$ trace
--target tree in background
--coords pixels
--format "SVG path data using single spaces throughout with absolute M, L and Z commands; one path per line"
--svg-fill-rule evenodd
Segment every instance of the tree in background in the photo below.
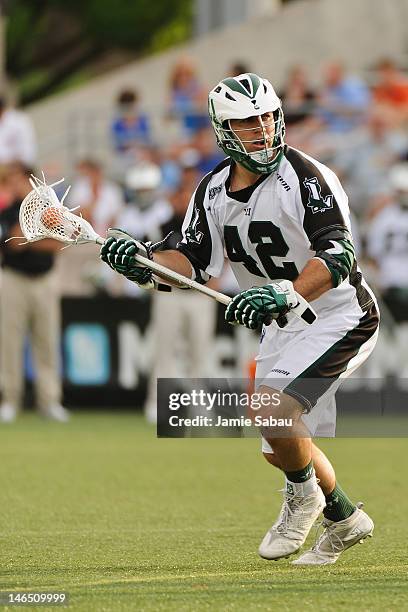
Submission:
M 187 39 L 191 33 L 192 11 L 192 0 L 68 0 L 10 0 L 7 9 L 7 68 L 9 77 L 17 82 L 21 104 L 28 103 L 73 84 L 82 82 L 93 75 L 152 51 L 157 51 Z

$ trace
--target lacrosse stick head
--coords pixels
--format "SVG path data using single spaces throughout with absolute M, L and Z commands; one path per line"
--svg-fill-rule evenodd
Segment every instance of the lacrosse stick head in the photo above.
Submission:
M 84 243 L 95 242 L 100 238 L 93 228 L 83 217 L 73 214 L 68 208 L 61 206 L 50 206 L 40 211 L 35 217 L 34 226 L 37 231 L 41 236 L 55 239 L 68 244 L 79 244 Z
M 60 202 L 52 186 L 33 176 L 30 180 L 33 189 L 24 199 L 20 207 L 19 220 L 22 231 L 25 238 L 29 242 L 41 239 L 45 236 L 38 231 L 36 219 L 43 211 L 51 206 L 60 206 Z
M 74 214 L 66 207 L 61 204 L 66 195 L 60 201 L 57 196 L 52 185 L 47 185 L 44 180 L 33 178 L 31 182 L 33 189 L 24 199 L 20 207 L 19 220 L 24 237 L 30 242 L 46 238 L 52 238 L 68 244 L 77 243 L 96 242 L 99 237 L 88 222 L 80 216 Z

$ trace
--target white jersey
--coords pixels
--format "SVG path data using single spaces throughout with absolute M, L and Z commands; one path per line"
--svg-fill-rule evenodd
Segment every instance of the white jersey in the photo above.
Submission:
M 367 249 L 368 253 L 377 263 L 379 271 L 379 284 L 383 290 L 393 287 L 408 287 L 408 209 L 403 207 L 396 203 L 385 208 L 377 215 L 370 226 L 367 236 Z
M 229 191 L 231 159 L 227 158 L 202 179 L 191 200 L 183 226 L 183 238 L 177 248 L 187 256 L 197 272 L 205 280 L 210 276 L 219 277 L 222 271 L 226 254 L 241 290 L 254 286 L 261 286 L 277 279 L 295 280 L 310 259 L 317 255 L 312 246 L 315 239 L 331 230 L 346 229 L 351 232 L 347 197 L 335 173 L 324 165 L 298 150 L 285 146 L 283 157 L 277 172 L 261 176 L 253 186 L 234 192 Z M 373 296 L 355 262 L 349 277 L 338 286 L 328 291 L 312 303 L 319 317 L 342 314 L 346 317 L 363 314 L 373 305 Z

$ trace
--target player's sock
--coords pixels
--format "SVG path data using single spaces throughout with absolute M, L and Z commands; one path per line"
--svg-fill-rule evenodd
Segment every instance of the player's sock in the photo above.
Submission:
M 314 473 L 313 464 L 312 459 L 305 467 L 299 470 L 295 471 L 285 471 L 286 478 L 293 483 L 302 483 L 310 479 Z
M 286 492 L 293 494 L 298 494 L 306 496 L 316 492 L 318 487 L 317 481 L 313 465 L 312 459 L 303 469 L 289 472 L 285 472 L 286 478 Z
M 326 500 L 326 506 L 323 512 L 324 517 L 329 520 L 336 522 L 347 519 L 356 509 L 356 505 L 354 505 L 340 486 L 336 483 L 334 490 L 332 492 L 325 496 Z

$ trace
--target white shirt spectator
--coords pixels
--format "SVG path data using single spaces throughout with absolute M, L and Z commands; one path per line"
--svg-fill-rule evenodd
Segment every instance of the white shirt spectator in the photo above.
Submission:
M 345 189 L 349 197 L 350 207 L 358 214 L 364 214 L 369 206 L 371 200 L 378 196 L 388 196 L 393 194 L 389 180 L 389 173 L 391 166 L 407 151 L 408 143 L 406 135 L 389 129 L 381 117 L 377 116 L 371 118 L 368 126 L 351 134 L 340 148 L 334 158 L 334 166 L 344 174 L 344 181 Z
M 35 161 L 37 149 L 35 135 L 32 123 L 28 116 L 23 112 L 12 109 L 5 109 L 0 115 L 0 164 L 7 164 L 15 161 L 19 161 L 27 165 L 32 165 Z
M 144 210 L 139 208 L 135 205 L 129 204 L 124 208 L 118 220 L 118 225 L 133 236 L 140 240 L 147 239 L 156 240 L 160 240 L 161 236 L 155 236 L 156 228 L 170 219 L 173 212 L 171 205 L 164 199 L 159 198 L 153 201 L 151 206 Z
M 78 212 L 94 205 L 91 216 L 91 222 L 97 232 L 103 236 L 108 228 L 113 226 L 117 223 L 117 219 L 124 206 L 124 201 L 121 189 L 115 183 L 108 180 L 103 180 L 99 188 L 96 202 L 93 194 L 90 181 L 84 177 L 75 181 L 69 194 L 69 200 L 70 206 L 81 206 Z
M 369 256 L 376 261 L 378 268 L 378 283 L 383 292 L 391 287 L 408 287 L 408 209 L 401 206 L 397 203 L 385 207 L 374 219 L 369 228 L 367 236 L 367 251 Z

